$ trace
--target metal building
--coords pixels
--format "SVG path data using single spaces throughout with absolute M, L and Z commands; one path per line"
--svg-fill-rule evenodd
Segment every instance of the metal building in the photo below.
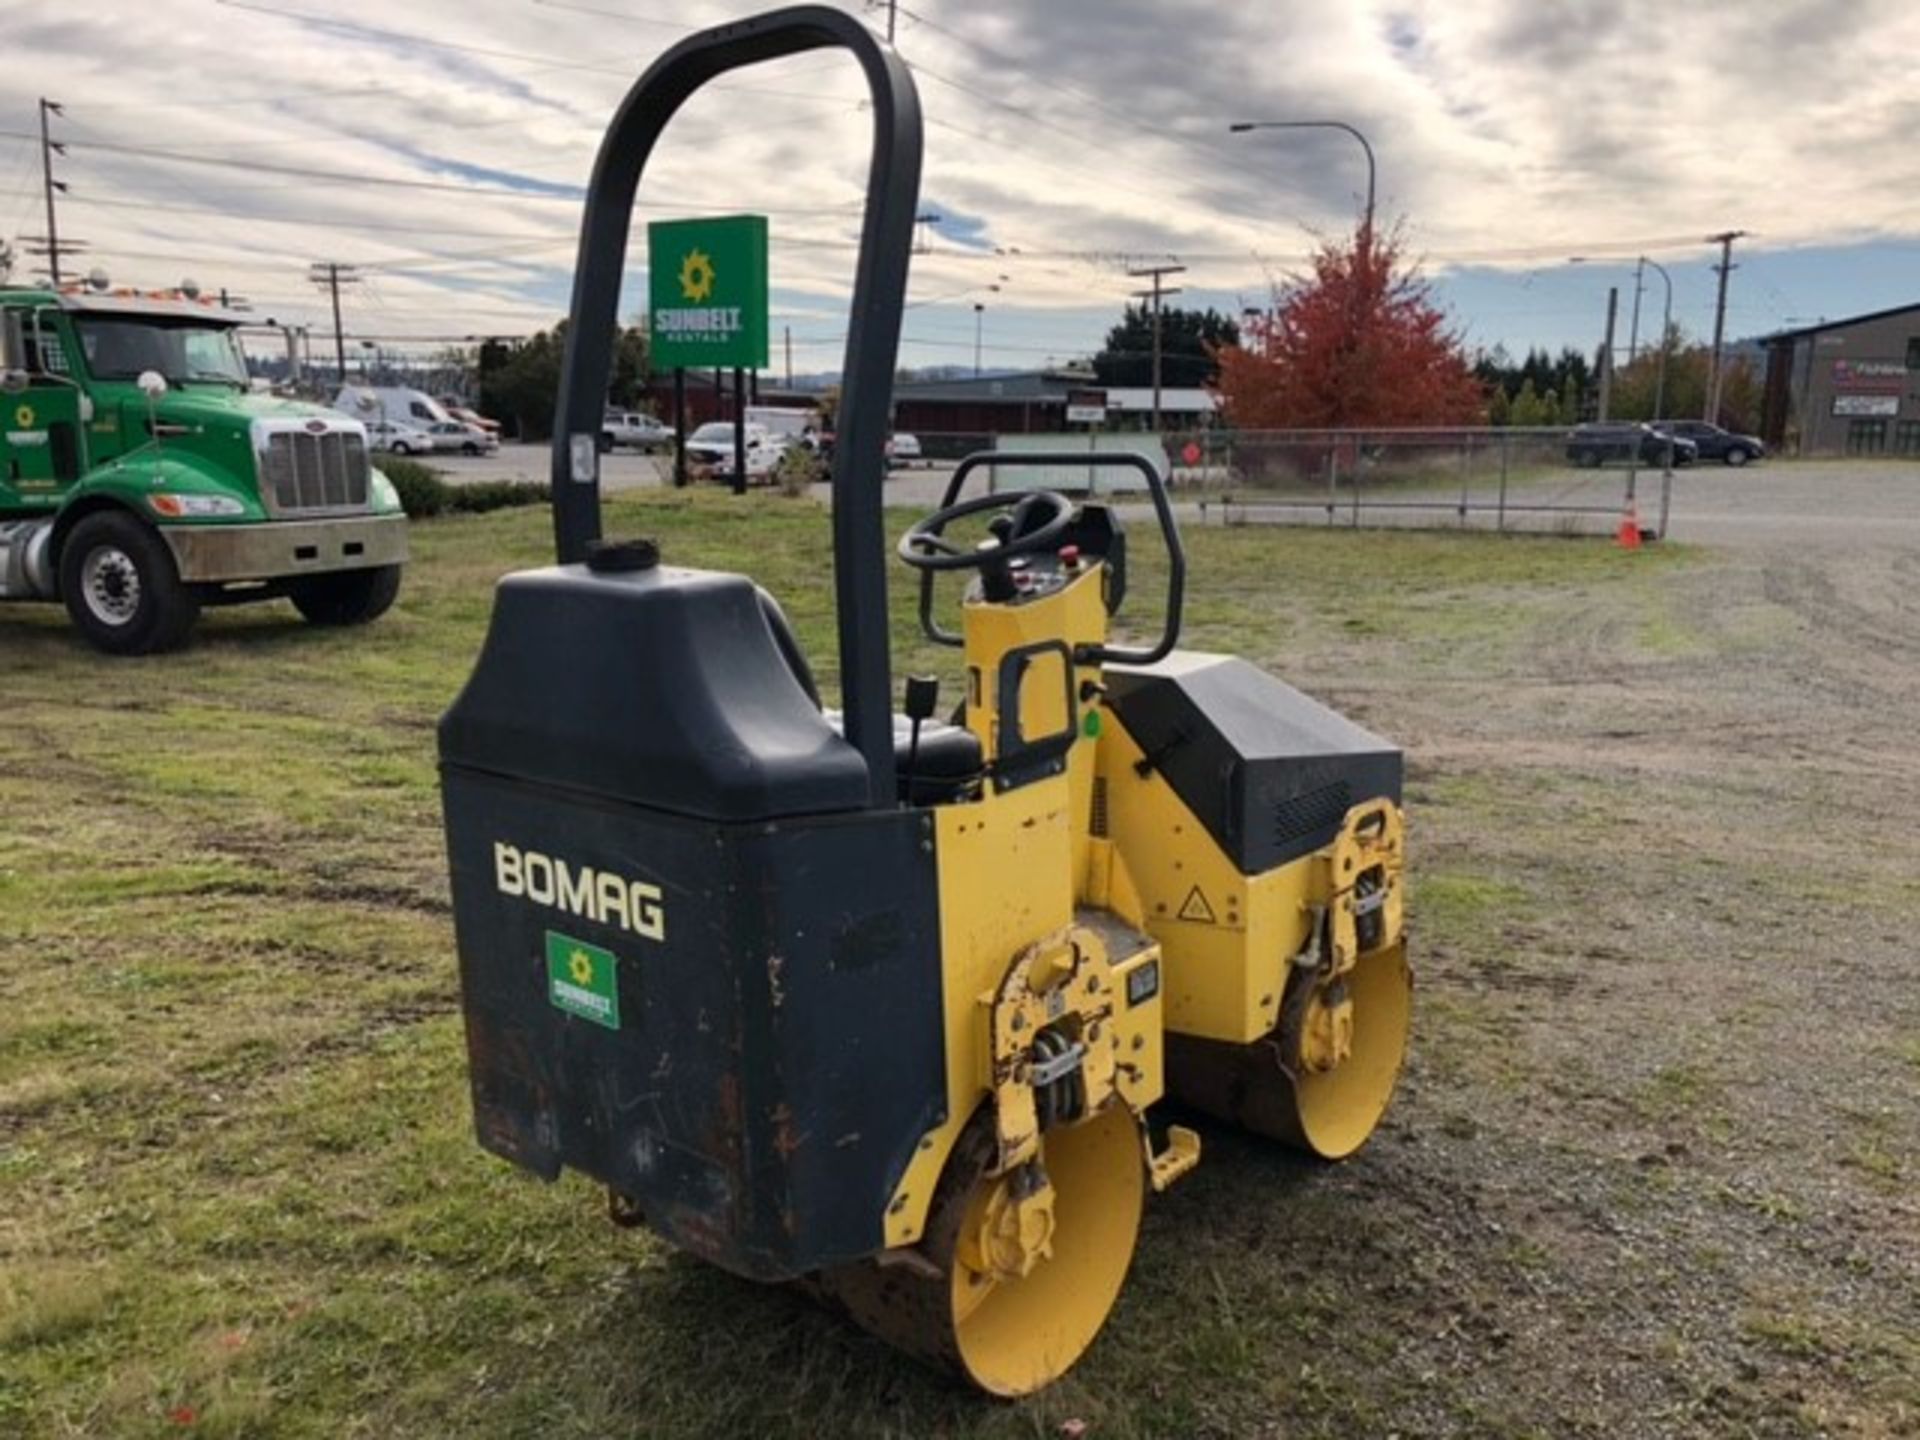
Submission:
M 1920 302 L 1774 334 L 1766 338 L 1767 362 L 1761 435 L 1774 450 L 1801 455 L 1896 455 L 1920 458 Z

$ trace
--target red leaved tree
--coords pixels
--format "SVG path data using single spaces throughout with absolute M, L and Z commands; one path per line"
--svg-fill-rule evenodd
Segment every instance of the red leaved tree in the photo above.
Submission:
M 1364 226 L 1352 242 L 1327 242 L 1314 256 L 1311 273 L 1276 287 L 1271 314 L 1246 318 L 1240 346 L 1220 350 L 1217 388 L 1227 420 L 1243 429 L 1478 425 L 1486 421 L 1486 398 L 1461 345 L 1416 267 L 1403 263 L 1399 232 L 1381 238 Z

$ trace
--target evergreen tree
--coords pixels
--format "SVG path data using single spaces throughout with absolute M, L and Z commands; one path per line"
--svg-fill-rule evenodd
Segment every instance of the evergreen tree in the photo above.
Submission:
M 1167 387 L 1197 387 L 1212 384 L 1217 372 L 1215 351 L 1239 344 L 1239 328 L 1231 319 L 1210 308 L 1204 311 L 1162 306 L 1161 319 L 1162 386 Z M 1152 385 L 1153 322 L 1150 305 L 1127 305 L 1122 320 L 1109 331 L 1103 348 L 1092 359 L 1096 379 L 1105 386 L 1140 387 Z

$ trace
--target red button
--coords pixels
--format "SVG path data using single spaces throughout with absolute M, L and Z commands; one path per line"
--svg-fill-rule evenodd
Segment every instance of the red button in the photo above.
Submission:
M 1080 556 L 1079 548 L 1075 545 L 1065 545 L 1058 551 L 1059 558 L 1063 565 L 1072 566 L 1078 563 Z

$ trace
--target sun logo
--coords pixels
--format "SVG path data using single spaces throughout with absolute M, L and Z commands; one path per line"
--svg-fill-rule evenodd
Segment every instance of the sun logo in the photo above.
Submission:
M 570 972 L 575 983 L 582 987 L 590 986 L 594 977 L 594 967 L 591 957 L 583 950 L 575 949 L 569 959 Z
M 704 301 L 711 295 L 716 277 L 714 265 L 709 256 L 696 247 L 684 256 L 678 277 L 683 296 L 686 300 L 694 302 Z
M 23 429 L 31 428 L 36 418 L 35 412 L 31 406 L 22 404 L 15 412 L 15 419 L 18 426 Z

